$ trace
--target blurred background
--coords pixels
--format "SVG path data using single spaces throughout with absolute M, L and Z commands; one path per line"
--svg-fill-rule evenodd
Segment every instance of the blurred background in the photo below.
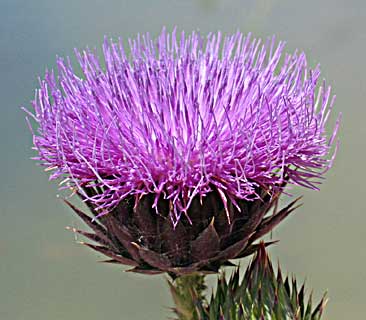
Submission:
M 308 289 L 313 288 L 317 298 L 327 289 L 330 300 L 326 311 L 325 320 L 365 319 L 366 249 L 365 174 L 366 138 L 365 78 L 366 22 L 366 2 L 361 0 L 312 0 L 304 1 L 282 0 L 156 0 L 152 1 L 102 0 L 66 0 L 60 1 L 38 0 L 0 0 L 0 95 L 1 99 L 0 136 L 1 145 L 0 224 L 0 320 L 94 320 L 105 318 L 128 320 L 159 320 L 168 318 L 172 304 L 164 277 L 158 276 L 152 277 L 127 274 L 119 267 L 97 263 L 102 257 L 76 243 L 74 235 L 65 230 L 64 226 L 82 226 L 81 222 L 57 197 L 57 184 L 48 181 L 48 176 L 28 158 L 34 155 L 31 149 L 32 139 L 19 106 L 29 106 L 37 86 L 37 77 L 43 75 L 46 68 L 54 68 L 56 55 L 73 57 L 73 48 L 100 47 L 104 36 L 128 38 L 147 31 L 154 35 L 158 34 L 164 25 L 170 30 L 175 26 L 186 31 L 200 30 L 202 34 L 219 30 L 227 34 L 239 30 L 245 33 L 251 31 L 258 37 L 276 36 L 287 41 L 287 52 L 297 48 L 306 52 L 312 66 L 321 62 L 323 75 L 332 86 L 337 98 L 334 115 L 339 112 L 344 113 L 340 132 L 341 146 L 333 169 L 329 172 L 320 192 L 295 189 L 295 193 L 304 194 L 304 205 L 274 232 L 274 238 L 282 241 L 270 250 L 273 260 L 279 259 L 284 270 L 296 274 L 299 279 L 307 279 Z

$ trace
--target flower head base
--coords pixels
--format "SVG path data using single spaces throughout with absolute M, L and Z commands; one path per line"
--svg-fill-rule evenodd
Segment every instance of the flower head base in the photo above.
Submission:
M 170 217 L 175 225 L 183 214 L 190 218 L 187 211 L 195 197 L 203 198 L 213 191 L 218 193 L 226 209 L 229 202 L 239 209 L 238 200 L 254 200 L 260 197 L 258 189 L 273 190 L 280 187 L 285 181 L 314 189 L 332 162 L 328 157 L 336 132 L 328 139 L 325 133 L 325 126 L 334 100 L 325 84 L 318 88 L 319 68 L 308 69 L 305 54 L 282 55 L 284 43 L 275 44 L 274 38 L 265 42 L 237 33 L 222 39 L 221 33 L 209 35 L 206 40 L 194 32 L 187 37 L 183 32 L 178 41 L 175 31 L 170 34 L 163 31 L 156 42 L 146 35 L 130 41 L 130 58 L 125 53 L 122 44 L 105 41 L 103 47 L 105 68 L 90 49 L 76 54 L 84 75 L 82 79 L 74 73 L 69 60 L 58 59 L 58 77 L 49 71 L 36 94 L 33 117 L 38 124 L 38 130 L 34 135 L 34 145 L 40 155 L 36 158 L 49 169 L 54 169 L 51 178 L 66 178 L 67 185 L 76 187 L 86 200 L 101 213 L 110 212 L 124 199 L 134 196 L 137 201 L 144 196 L 153 195 L 152 207 L 158 212 L 159 198 L 169 201 Z M 99 190 L 91 193 L 87 189 Z
M 93 233 L 87 232 L 73 228 L 71 230 L 98 244 L 82 243 L 110 258 L 105 262 L 133 266 L 129 271 L 146 274 L 168 273 L 172 278 L 193 273 L 216 273 L 222 266 L 233 265 L 229 260 L 248 256 L 255 252 L 259 246 L 254 242 L 270 231 L 291 213 L 296 207 L 297 199 L 281 210 L 276 210 L 278 199 L 280 192 L 276 193 L 259 189 L 261 199 L 251 201 L 237 200 L 237 209 L 229 199 L 226 214 L 224 206 L 218 199 L 217 192 L 211 192 L 201 201 L 197 195 L 188 210 L 188 216 L 192 219 L 191 223 L 183 218 L 178 225 L 173 226 L 169 218 L 169 200 L 158 200 L 158 208 L 159 214 L 155 214 L 152 204 L 154 200 L 154 195 L 143 196 L 135 205 L 132 196 L 121 201 L 108 215 L 92 218 L 67 202 L 79 217 L 92 229 Z M 88 202 L 90 210 L 95 216 L 99 215 L 92 204 Z M 88 195 L 93 196 L 93 191 L 87 188 L 86 192 L 92 192 Z M 267 246 L 274 242 L 267 242 Z

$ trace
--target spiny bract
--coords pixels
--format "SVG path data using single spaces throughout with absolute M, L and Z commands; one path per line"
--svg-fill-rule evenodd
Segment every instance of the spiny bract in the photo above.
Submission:
M 206 303 L 202 296 L 201 291 L 205 289 L 204 287 L 191 290 L 187 293 L 178 286 L 171 284 L 171 289 L 176 306 L 175 311 L 178 315 L 179 319 L 200 320 L 312 320 L 320 320 L 327 300 L 325 297 L 314 307 L 312 305 L 312 298 L 306 299 L 305 294 L 305 286 L 303 285 L 299 288 L 295 279 L 283 278 L 280 268 L 278 268 L 277 276 L 274 271 L 270 260 L 265 250 L 265 246 L 262 242 L 258 247 L 256 255 L 245 273 L 244 278 L 240 281 L 239 269 L 238 268 L 227 281 L 224 274 L 218 279 L 216 292 L 212 296 L 210 301 Z
M 189 208 L 188 213 L 191 218 L 191 224 L 186 220 L 180 221 L 178 225 L 174 227 L 169 218 L 169 202 L 165 200 L 159 200 L 158 207 L 160 214 L 156 214 L 151 207 L 154 200 L 153 196 L 144 196 L 135 205 L 133 199 L 122 200 L 117 207 L 107 215 L 95 219 L 97 212 L 89 202 L 88 204 L 95 217 L 88 216 L 68 202 L 71 207 L 79 216 L 94 232 L 90 233 L 76 229 L 71 229 L 98 244 L 82 243 L 111 258 L 106 262 L 134 266 L 130 271 L 147 274 L 156 274 L 165 272 L 174 277 L 198 272 L 203 273 L 216 273 L 221 266 L 230 265 L 228 260 L 245 257 L 252 254 L 256 248 L 255 241 L 269 232 L 292 212 L 295 208 L 296 199 L 282 210 L 270 212 L 278 202 L 279 194 L 261 190 L 261 198 L 252 201 L 238 200 L 239 211 L 229 199 L 226 216 L 224 207 L 218 199 L 218 195 L 213 191 L 201 201 L 196 197 Z

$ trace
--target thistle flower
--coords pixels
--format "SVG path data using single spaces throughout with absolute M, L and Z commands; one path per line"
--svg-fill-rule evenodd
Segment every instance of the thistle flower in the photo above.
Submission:
M 254 241 L 269 231 L 293 210 L 295 202 L 268 217 L 267 213 L 276 206 L 279 197 L 287 183 L 299 185 L 314 189 L 330 167 L 334 156 L 329 156 L 334 143 L 338 123 L 331 137 L 326 136 L 325 128 L 334 100 L 325 82 L 319 87 L 320 68 L 308 69 L 305 54 L 283 55 L 284 42 L 276 44 L 273 37 L 265 42 L 237 33 L 223 39 L 220 33 L 209 35 L 206 40 L 196 33 L 187 36 L 182 32 L 178 41 L 175 30 L 170 34 L 163 31 L 156 42 L 146 35 L 130 41 L 130 56 L 126 55 L 121 40 L 117 43 L 105 40 L 103 47 L 104 62 L 98 60 L 96 53 L 89 50 L 75 52 L 84 76 L 78 76 L 73 70 L 70 60 L 57 59 L 58 76 L 53 72 L 47 72 L 33 103 L 34 112 L 30 114 L 39 126 L 34 133 L 34 146 L 38 153 L 37 159 L 48 170 L 54 170 L 50 179 L 63 178 L 65 188 L 73 188 L 93 211 L 93 218 L 72 207 L 93 230 L 93 234 L 75 230 L 101 245 L 88 245 L 112 258 L 110 261 L 134 266 L 134 271 L 149 273 L 164 272 L 179 274 L 195 271 L 215 272 L 230 259 L 247 255 L 255 251 Z

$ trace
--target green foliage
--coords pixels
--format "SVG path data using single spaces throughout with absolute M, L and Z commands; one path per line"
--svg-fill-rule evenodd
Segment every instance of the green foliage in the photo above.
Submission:
M 317 306 L 313 308 L 311 295 L 307 300 L 305 296 L 305 288 L 304 284 L 299 288 L 295 279 L 287 277 L 284 280 L 279 267 L 276 275 L 268 256 L 266 253 L 264 245 L 260 245 L 255 257 L 247 269 L 242 280 L 240 280 L 239 268 L 235 270 L 228 281 L 223 273 L 219 278 L 216 291 L 212 296 L 209 302 L 191 295 L 182 297 L 185 301 L 186 306 L 188 305 L 187 300 L 191 301 L 190 307 L 192 308 L 189 317 L 181 317 L 180 307 L 177 303 L 176 312 L 181 320 L 190 320 L 299 320 L 320 320 L 326 301 L 325 296 Z

